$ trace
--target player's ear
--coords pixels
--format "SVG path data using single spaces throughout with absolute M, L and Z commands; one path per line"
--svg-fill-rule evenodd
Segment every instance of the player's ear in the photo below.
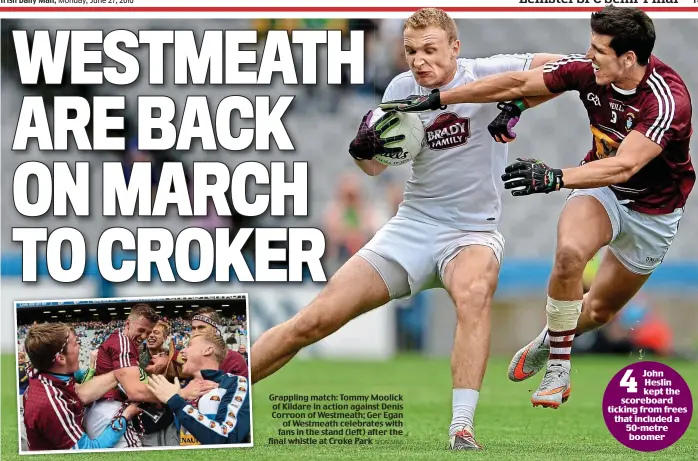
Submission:
M 455 58 L 459 56 L 460 52 L 460 44 L 461 46 L 460 39 L 459 41 L 458 39 L 454 41 L 452 47 L 452 56 Z
M 632 67 L 637 61 L 637 55 L 633 52 L 635 51 L 627 51 L 625 55 L 625 65 L 626 69 L 628 69 Z

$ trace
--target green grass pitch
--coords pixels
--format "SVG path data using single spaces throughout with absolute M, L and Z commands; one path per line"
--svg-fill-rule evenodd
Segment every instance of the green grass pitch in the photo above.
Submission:
M 401 356 L 387 363 L 307 361 L 297 360 L 267 380 L 253 386 L 254 449 L 219 449 L 75 454 L 79 460 L 128 461 L 185 459 L 190 460 L 266 459 L 371 460 L 443 459 L 542 460 L 622 460 L 637 459 L 698 460 L 698 418 L 694 417 L 690 428 L 681 440 L 666 450 L 654 453 L 638 453 L 626 448 L 615 440 L 606 429 L 601 413 L 601 399 L 607 382 L 621 368 L 639 358 L 635 357 L 578 357 L 573 360 L 572 382 L 573 389 L 570 401 L 558 410 L 532 408 L 528 398 L 540 380 L 537 376 L 525 383 L 511 383 L 505 377 L 508 358 L 494 358 L 490 361 L 476 415 L 476 429 L 479 441 L 487 448 L 482 452 L 449 452 L 445 450 L 451 407 L 450 369 L 448 360 L 409 356 Z M 324 446 L 269 445 L 268 441 L 281 427 L 281 421 L 273 419 L 269 394 L 344 394 L 398 393 L 404 396 L 404 437 L 383 437 L 371 446 Z M 15 391 L 15 369 L 11 356 L 3 355 L 2 363 L 2 460 L 18 459 Z M 694 406 L 698 396 L 698 368 L 695 364 L 669 361 L 692 387 Z M 49 456 L 31 456 L 32 460 L 63 459 Z

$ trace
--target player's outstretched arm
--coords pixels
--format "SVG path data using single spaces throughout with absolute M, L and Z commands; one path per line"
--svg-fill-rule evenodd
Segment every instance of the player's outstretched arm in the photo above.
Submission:
M 633 130 L 621 143 L 615 156 L 587 163 L 581 166 L 561 170 L 565 188 L 576 189 L 594 188 L 625 183 L 653 159 L 662 153 L 662 147 L 639 132 Z
M 159 401 L 148 389 L 145 383 L 145 379 L 141 379 L 143 376 L 148 377 L 143 373 L 142 375 L 139 367 L 135 366 L 123 368 L 114 371 L 114 374 L 119 384 L 121 385 L 127 396 L 128 400 L 136 402 L 158 403 Z
M 105 374 L 95 377 L 87 381 L 82 384 L 76 385 L 76 392 L 81 402 L 85 405 L 89 404 L 99 399 L 110 390 L 115 388 L 118 383 L 113 371 Z
M 543 77 L 543 66 L 525 71 L 509 72 L 492 75 L 440 93 L 440 101 L 442 105 L 448 105 L 462 103 L 487 103 L 507 101 L 526 98 L 541 97 L 549 97 L 554 94 L 548 90 Z
M 554 94 L 546 87 L 543 75 L 543 67 L 524 71 L 510 71 L 488 76 L 443 92 L 434 91 L 428 95 L 415 95 L 402 99 L 386 101 L 378 105 L 383 111 L 422 112 L 444 108 L 449 105 L 465 103 L 485 103 L 502 102 L 537 97 L 550 97 Z
M 537 193 L 547 193 L 559 190 L 563 188 L 572 189 L 585 189 L 602 187 L 626 182 L 654 158 L 661 154 L 663 147 L 637 131 L 633 131 L 622 142 L 615 156 L 587 163 L 581 166 L 565 169 L 558 169 L 552 168 L 539 160 L 530 158 L 519 158 L 517 162 L 507 166 L 502 177 L 505 189 L 511 189 L 514 196 L 522 196 Z

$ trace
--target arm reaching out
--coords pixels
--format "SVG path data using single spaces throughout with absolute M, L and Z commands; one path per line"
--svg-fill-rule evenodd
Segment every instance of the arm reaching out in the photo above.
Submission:
M 528 70 L 508 71 L 485 76 L 476 80 L 445 91 L 432 93 L 426 96 L 411 96 L 404 99 L 385 102 L 379 106 L 384 110 L 393 110 L 411 112 L 420 112 L 435 110 L 444 105 L 467 103 L 486 103 L 501 102 L 542 97 L 550 99 L 556 94 L 575 89 L 578 65 L 591 66 L 590 61 L 581 55 L 567 55 L 551 63 L 546 59 L 558 57 L 557 55 L 545 55 L 534 63 L 538 64 L 545 60 L 543 64 Z M 572 62 L 573 66 L 565 66 Z M 546 73 L 551 76 L 546 78 Z

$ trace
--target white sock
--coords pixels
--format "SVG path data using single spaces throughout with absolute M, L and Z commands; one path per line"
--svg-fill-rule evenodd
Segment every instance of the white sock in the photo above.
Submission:
M 543 345 L 550 347 L 550 336 L 548 333 L 548 329 L 547 324 L 546 326 L 542 332 L 540 333 L 543 335 L 544 335 Z
M 472 428 L 474 425 L 474 415 L 480 392 L 472 389 L 453 389 L 453 410 L 452 421 L 450 426 L 449 435 L 452 436 L 459 430 L 465 426 Z
M 569 369 L 571 351 L 577 323 L 581 312 L 582 300 L 560 301 L 548 297 L 546 308 L 548 324 L 548 336 L 551 338 L 550 343 L 550 349 L 549 364 L 563 365 Z

